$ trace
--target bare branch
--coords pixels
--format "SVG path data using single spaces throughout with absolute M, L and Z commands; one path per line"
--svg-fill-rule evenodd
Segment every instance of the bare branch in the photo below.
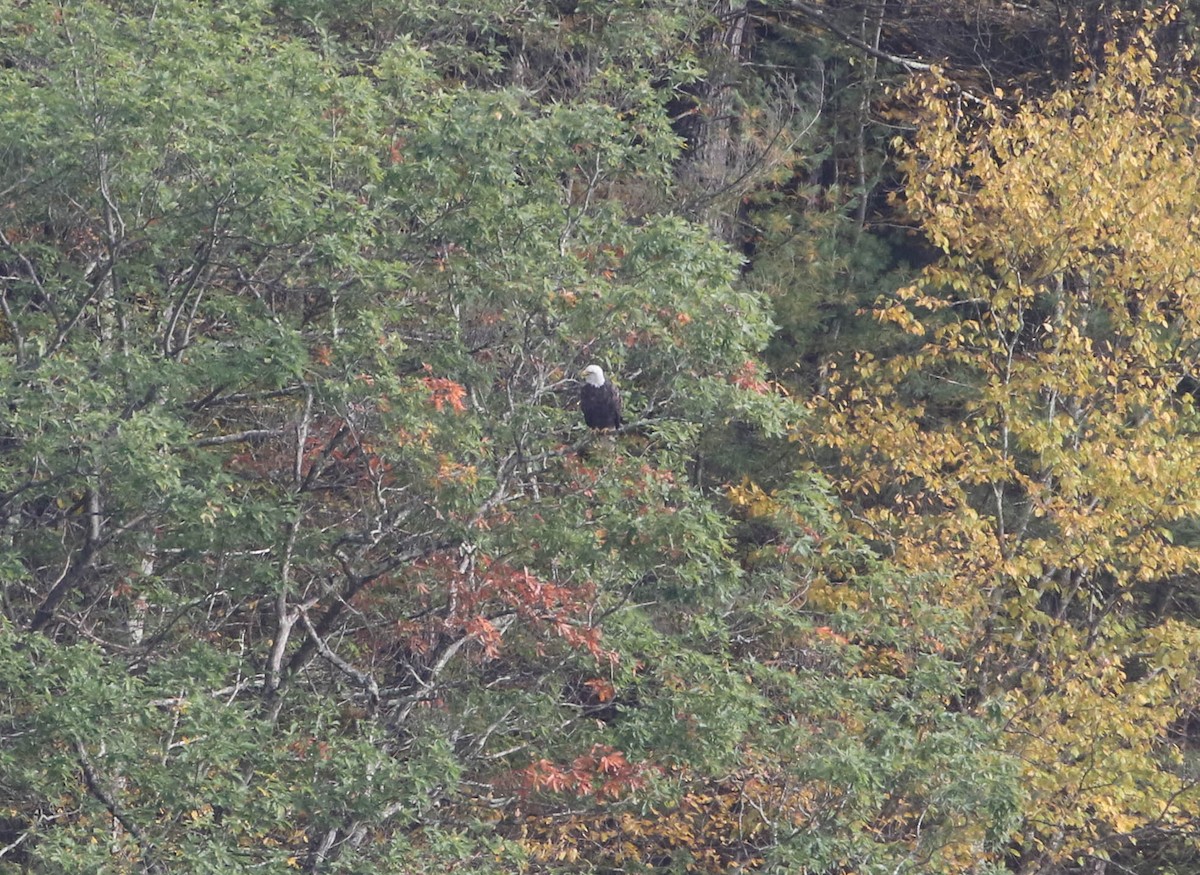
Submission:
M 30 826 L 19 835 L 14 841 L 0 849 L 0 859 L 1 859 L 16 849 L 32 835 L 34 831 L 34 827 Z
M 288 533 L 280 568 L 280 581 L 276 604 L 277 624 L 275 636 L 266 668 L 266 681 L 264 685 L 264 692 L 269 699 L 275 697 L 283 682 L 282 663 L 291 631 L 299 616 L 299 609 L 288 609 L 288 598 L 290 583 L 292 558 L 299 529 L 299 518 L 292 520 L 288 525 Z
M 311 422 L 313 399 L 313 393 L 311 387 L 306 387 L 306 397 L 304 410 L 295 427 L 296 433 L 296 442 L 293 471 L 293 476 L 297 492 L 301 491 L 306 482 L 303 476 L 303 465 L 305 450 Z
M 139 514 L 106 535 L 101 535 L 101 520 L 98 490 L 92 489 L 88 495 L 89 535 L 77 558 L 71 561 L 36 610 L 29 626 L 31 632 L 39 631 L 51 620 L 57 607 L 95 561 L 101 550 L 113 541 L 139 525 L 149 517 L 149 513 Z
M 800 15 L 807 20 L 835 35 L 845 43 L 865 52 L 872 57 L 895 64 L 911 71 L 922 72 L 932 70 L 934 65 L 890 53 L 873 46 L 855 36 L 837 24 L 824 10 L 796 0 L 788 0 L 784 6 Z
M 162 870 L 154 859 L 154 847 L 138 823 L 134 821 L 118 802 L 111 788 L 107 788 L 96 770 L 82 741 L 76 738 L 74 742 L 74 749 L 88 790 L 105 808 L 118 823 L 132 836 L 141 848 L 143 857 L 146 861 L 146 870 L 154 872 Z
M 20 262 L 30 280 L 37 289 L 42 301 L 58 323 L 58 313 L 53 300 L 45 289 L 34 265 L 26 255 L 17 249 L 0 228 L 0 244 L 13 253 Z M 18 364 L 23 360 L 24 340 L 10 308 L 6 294 L 0 296 L 0 306 L 10 329 L 16 341 Z
M 343 558 L 343 569 L 346 579 L 341 591 L 333 602 L 318 619 L 314 627 L 317 637 L 326 636 L 357 593 L 364 587 L 398 567 L 428 556 L 440 550 L 455 546 L 456 542 L 441 541 L 428 543 L 423 537 L 418 539 L 420 544 L 398 552 L 370 572 L 363 574 L 355 573 L 347 560 Z M 309 661 L 316 650 L 315 638 L 308 636 L 298 647 L 282 670 L 278 689 L 281 693 L 289 678 Z
M 198 439 L 193 443 L 193 447 L 201 447 L 230 444 L 254 440 L 281 437 L 286 433 L 286 429 L 280 428 L 276 429 L 252 429 L 241 432 Z
M 316 632 L 305 610 L 301 608 L 298 615 L 308 634 L 313 641 L 320 655 L 362 687 L 367 690 L 372 707 L 379 701 L 379 689 L 376 681 L 369 673 L 361 671 L 336 654 Z

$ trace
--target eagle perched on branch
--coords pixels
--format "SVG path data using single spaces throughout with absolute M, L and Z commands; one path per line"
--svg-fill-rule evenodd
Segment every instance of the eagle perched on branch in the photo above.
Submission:
M 618 429 L 622 424 L 620 395 L 614 384 L 607 380 L 601 367 L 592 363 L 581 372 L 584 380 L 580 393 L 580 405 L 587 426 L 593 429 Z

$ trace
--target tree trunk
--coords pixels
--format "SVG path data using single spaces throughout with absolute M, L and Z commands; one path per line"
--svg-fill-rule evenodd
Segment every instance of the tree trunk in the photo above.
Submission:
M 737 139 L 739 127 L 737 116 L 736 87 L 744 51 L 748 15 L 746 5 L 720 0 L 713 10 L 714 22 L 705 39 L 705 63 L 709 73 L 694 93 L 693 109 L 686 117 L 683 130 L 687 143 L 687 153 L 680 170 L 680 180 L 692 194 L 691 209 L 722 239 L 733 242 L 741 160 Z

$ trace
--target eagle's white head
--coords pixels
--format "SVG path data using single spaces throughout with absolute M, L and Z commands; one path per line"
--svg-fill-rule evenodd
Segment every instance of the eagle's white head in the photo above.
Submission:
M 586 367 L 582 372 L 585 382 L 592 386 L 597 387 L 603 386 L 606 382 L 604 372 L 600 366 L 593 364 Z

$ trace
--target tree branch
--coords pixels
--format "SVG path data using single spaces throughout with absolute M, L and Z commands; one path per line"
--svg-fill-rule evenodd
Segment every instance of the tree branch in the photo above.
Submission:
M 98 492 L 94 488 L 88 494 L 89 535 L 77 559 L 68 565 L 36 610 L 29 626 L 31 632 L 40 631 L 52 618 L 57 607 L 95 560 L 100 551 L 117 538 L 139 525 L 149 517 L 149 513 L 139 514 L 115 530 L 102 537 L 100 531 L 101 522 Z
M 192 443 L 195 448 L 220 445 L 284 436 L 288 430 L 280 428 L 278 429 L 253 429 L 240 432 L 198 439 Z
M 361 671 L 336 654 L 316 632 L 305 610 L 302 606 L 299 611 L 299 617 L 320 655 L 362 687 L 367 690 L 372 708 L 379 701 L 379 689 L 376 681 L 369 673 Z
M 140 847 L 147 871 L 154 872 L 162 871 L 154 858 L 154 848 L 145 833 L 117 801 L 111 790 L 104 785 L 90 758 L 82 742 L 77 737 L 73 742 L 76 756 L 83 774 L 85 784 L 90 792 L 105 808 L 110 814 L 134 839 Z
M 396 554 L 381 566 L 366 574 L 356 574 L 349 566 L 348 560 L 343 559 L 346 581 L 341 591 L 313 626 L 314 634 L 306 637 L 280 670 L 274 694 L 280 697 L 286 689 L 290 678 L 309 661 L 317 650 L 317 641 L 326 636 L 357 593 L 365 586 L 400 566 L 430 555 L 438 550 L 454 546 L 454 542 L 435 542 L 413 547 Z
M 824 10 L 796 0 L 788 0 L 783 7 L 799 14 L 800 16 L 833 34 L 847 44 L 867 53 L 871 57 L 893 63 L 912 71 L 922 72 L 932 70 L 934 65 L 886 52 L 858 38 L 832 20 Z

